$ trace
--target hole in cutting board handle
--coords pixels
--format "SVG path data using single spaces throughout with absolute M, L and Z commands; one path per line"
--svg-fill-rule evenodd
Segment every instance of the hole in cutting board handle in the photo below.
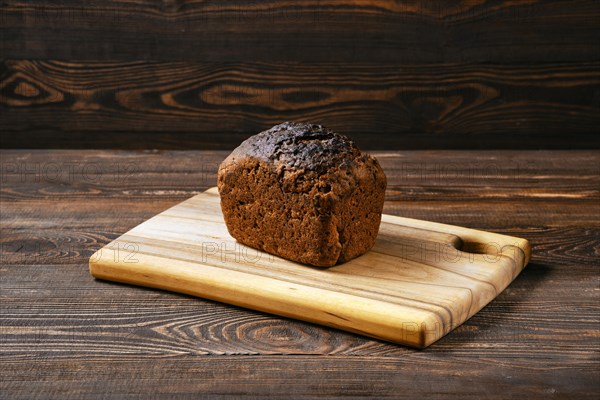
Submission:
M 463 239 L 457 235 L 451 235 L 455 237 L 448 243 L 453 247 L 462 252 L 476 254 L 498 254 L 498 249 L 497 244 L 486 243 L 482 242 L 471 241 L 467 241 Z
M 462 243 L 458 250 L 465 252 L 476 254 L 495 254 L 499 251 L 497 247 L 489 243 L 476 242 L 462 241 Z

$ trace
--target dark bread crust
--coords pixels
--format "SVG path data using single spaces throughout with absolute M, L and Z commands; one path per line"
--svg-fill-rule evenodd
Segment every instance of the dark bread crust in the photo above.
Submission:
M 241 243 L 291 260 L 313 265 L 326 267 L 352 259 L 366 252 L 373 246 L 380 223 L 386 185 L 385 174 L 375 159 L 361 152 L 349 139 L 318 125 L 286 122 L 247 139 L 224 160 L 218 171 L 218 185 L 223 213 L 229 233 Z

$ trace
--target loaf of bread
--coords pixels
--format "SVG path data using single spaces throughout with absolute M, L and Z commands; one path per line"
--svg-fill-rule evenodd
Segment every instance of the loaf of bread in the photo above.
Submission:
M 218 169 L 218 186 L 224 218 L 230 235 L 243 244 L 295 261 L 316 266 L 328 267 L 361 255 L 372 248 L 379 229 L 386 185 L 385 174 L 375 158 L 362 153 L 352 141 L 319 125 L 286 122 L 247 139 L 224 160 Z

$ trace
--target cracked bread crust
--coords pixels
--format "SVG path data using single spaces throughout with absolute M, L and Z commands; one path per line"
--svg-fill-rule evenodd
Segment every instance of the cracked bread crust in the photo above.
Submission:
M 379 229 L 386 185 L 385 174 L 376 159 L 361 152 L 352 141 L 319 125 L 286 122 L 249 138 L 231 153 L 218 168 L 218 184 L 222 210 L 229 233 L 241 243 L 294 261 L 324 267 L 347 261 L 368 251 L 373 245 Z

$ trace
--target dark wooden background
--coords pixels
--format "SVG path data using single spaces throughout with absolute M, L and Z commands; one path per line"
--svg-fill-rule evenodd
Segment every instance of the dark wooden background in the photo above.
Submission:
M 4 1 L 0 2 L 0 116 L 1 146 L 9 148 L 174 148 L 231 149 L 248 136 L 285 120 L 314 121 L 351 136 L 365 149 L 422 148 L 600 148 L 600 1 L 586 0 L 541 1 L 537 0 L 389 1 L 378 0 L 246 1 L 96 1 Z

